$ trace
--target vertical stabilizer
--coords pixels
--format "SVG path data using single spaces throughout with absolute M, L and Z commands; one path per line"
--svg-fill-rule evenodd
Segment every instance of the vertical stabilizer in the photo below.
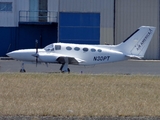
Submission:
M 144 57 L 146 51 L 152 38 L 155 31 L 155 27 L 149 26 L 142 26 L 139 28 L 125 40 L 117 46 L 117 49 L 122 52 L 127 56 L 130 57 L 134 57 L 134 56 L 138 58 L 140 58 Z

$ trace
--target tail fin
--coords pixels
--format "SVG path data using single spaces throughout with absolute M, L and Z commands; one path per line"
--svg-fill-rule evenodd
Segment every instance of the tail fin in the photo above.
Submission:
M 125 40 L 121 43 L 118 45 L 117 46 L 118 50 L 122 52 L 127 56 L 132 58 L 136 58 L 140 59 L 143 58 L 148 47 L 153 35 L 155 31 L 155 27 L 147 26 L 142 26 L 139 28 Z

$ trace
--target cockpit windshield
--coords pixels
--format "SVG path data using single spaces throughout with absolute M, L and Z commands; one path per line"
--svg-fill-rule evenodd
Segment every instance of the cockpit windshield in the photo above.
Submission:
M 54 46 L 55 45 L 51 44 L 47 46 L 43 49 L 46 51 L 54 51 Z

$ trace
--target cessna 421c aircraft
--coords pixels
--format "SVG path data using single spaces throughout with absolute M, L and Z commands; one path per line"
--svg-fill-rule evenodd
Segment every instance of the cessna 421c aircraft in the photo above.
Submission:
M 146 51 L 154 33 L 155 29 L 155 27 L 147 26 L 141 26 L 132 34 L 125 40 L 121 43 L 117 45 L 94 45 L 78 44 L 58 43 L 54 43 L 47 46 L 43 49 L 38 49 L 38 41 L 36 41 L 36 49 L 26 49 L 18 50 L 7 53 L 7 55 L 13 58 L 14 59 L 19 60 L 25 62 L 33 62 L 37 64 L 38 63 L 54 63 L 63 64 L 60 68 L 61 72 L 70 72 L 70 70 L 68 67 L 69 64 L 78 65 L 93 65 L 102 63 L 106 63 L 120 61 L 134 58 L 137 59 L 141 59 L 143 58 Z M 20 71 L 21 72 L 25 72 L 24 65 L 24 63 L 22 63 L 22 67 Z

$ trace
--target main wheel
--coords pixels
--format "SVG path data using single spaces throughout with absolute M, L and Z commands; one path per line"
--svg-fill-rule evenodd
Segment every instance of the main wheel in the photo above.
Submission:
M 70 73 L 70 69 L 69 68 L 65 71 L 61 71 L 62 73 L 66 73 L 66 72 Z
M 68 67 L 68 73 L 70 73 L 70 69 Z

